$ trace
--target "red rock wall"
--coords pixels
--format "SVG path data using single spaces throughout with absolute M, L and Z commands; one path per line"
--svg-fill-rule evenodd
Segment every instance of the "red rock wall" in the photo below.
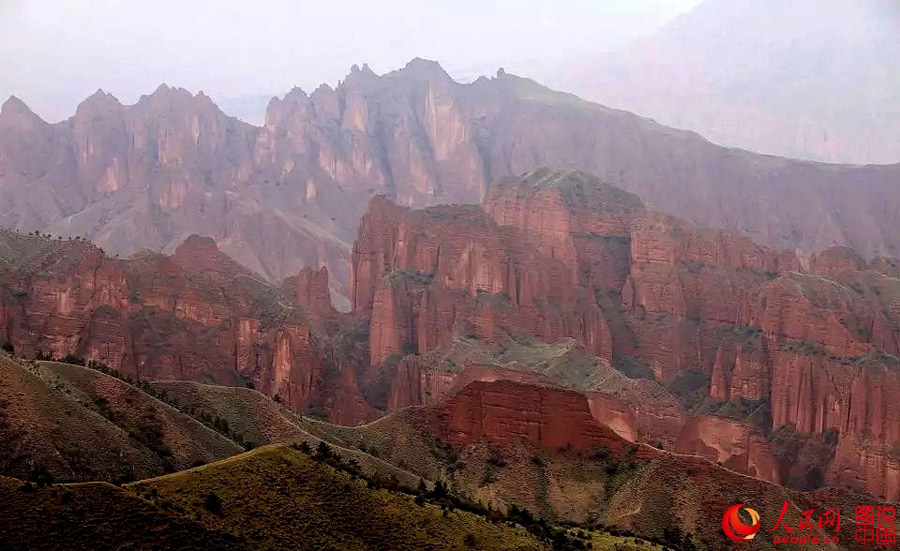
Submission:
M 31 358 L 40 353 L 60 358 L 70 355 L 101 361 L 139 380 L 191 380 L 236 386 L 253 382 L 258 390 L 280 398 L 286 406 L 301 412 L 329 397 L 322 385 L 327 363 L 300 307 L 217 250 L 212 240 L 191 236 L 171 258 L 150 253 L 130 260 L 109 259 L 99 249 L 77 242 L 59 243 L 52 252 L 14 273 L 0 274 L 4 287 L 20 291 L 0 294 L 0 323 L 4 339 L 13 345 L 17 353 Z M 330 411 L 337 419 L 352 421 L 371 418 L 371 410 L 357 405 L 350 411 Z M 348 387 L 342 391 L 362 397 L 359 390 Z
M 487 195 L 484 212 L 467 206 L 411 211 L 375 200 L 356 244 L 354 268 L 358 314 L 372 314 L 371 362 L 382 362 L 389 354 L 424 353 L 463 334 L 489 340 L 502 337 L 507 330 L 520 330 L 550 341 L 562 336 L 575 336 L 591 352 L 612 360 L 612 350 L 648 365 L 663 384 L 692 369 L 708 375 L 712 400 L 770 404 L 773 430 L 788 424 L 803 434 L 819 435 L 831 428 L 839 431 L 843 450 L 861 446 L 861 434 L 880 434 L 867 449 L 873 458 L 852 464 L 839 452 L 828 473 L 829 481 L 856 480 L 856 486 L 885 498 L 893 480 L 898 437 L 883 425 L 897 413 L 877 400 L 879 385 L 893 386 L 889 357 L 877 352 L 897 353 L 900 322 L 900 284 L 876 271 L 857 271 L 863 265 L 845 250 L 825 251 L 811 265 L 822 274 L 804 275 L 795 254 L 776 252 L 724 231 L 705 230 L 648 210 L 577 173 L 542 171 L 522 178 L 498 182 Z M 594 400 L 594 413 L 627 437 L 676 445 L 684 420 L 661 403 L 642 408 L 639 400 L 626 399 L 623 406 L 604 393 Z M 776 474 L 768 448 L 757 439 L 712 441 L 706 437 L 699 439 L 721 450 L 738 470 L 774 481 Z M 832 365 L 862 360 L 880 367 L 862 383 L 835 382 Z M 857 403 L 875 404 L 883 411 L 850 414 L 850 400 L 836 385 L 845 390 L 857 385 Z M 401 383 L 394 405 L 424 403 L 408 383 Z M 621 288 L 621 305 L 616 304 L 616 287 Z M 419 385 L 429 370 L 422 368 L 418 376 Z M 509 300 L 485 300 L 501 294 Z M 570 313 L 559 316 L 556 304 Z M 875 263 L 888 271 L 889 261 Z
M 354 247 L 351 286 L 355 311 L 360 315 L 371 314 L 371 362 L 380 363 L 393 354 L 416 350 L 422 353 L 446 341 L 459 329 L 490 340 L 506 331 L 517 330 L 550 340 L 566 336 L 576 337 L 594 354 L 611 358 L 611 335 L 602 312 L 594 303 L 592 291 L 574 284 L 576 273 L 559 260 L 541 255 L 520 236 L 495 226 L 478 207 L 439 207 L 418 211 L 399 208 L 377 197 L 371 204 Z
M 466 445 L 482 439 L 512 445 L 521 439 L 548 450 L 567 448 L 585 450 L 597 447 L 605 447 L 620 453 L 624 450 L 624 440 L 610 429 L 596 422 L 584 394 L 538 386 L 524 385 L 508 381 L 486 382 L 476 381 L 463 388 L 441 406 L 444 416 L 443 435 L 451 442 Z
M 746 424 L 724 418 L 704 415 L 689 419 L 682 429 L 674 448 L 675 453 L 699 455 L 733 470 L 771 482 L 779 483 L 778 465 L 771 446 L 762 433 Z

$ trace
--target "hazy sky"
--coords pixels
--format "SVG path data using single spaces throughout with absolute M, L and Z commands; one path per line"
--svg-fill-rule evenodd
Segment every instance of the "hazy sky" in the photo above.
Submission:
M 310 91 L 323 81 L 332 85 L 344 76 L 352 64 L 367 62 L 378 74 L 397 68 L 416 56 L 438 60 L 456 78 L 468 80 L 479 74 L 493 74 L 499 66 L 526 76 L 530 67 L 544 67 L 563 57 L 615 49 L 635 36 L 651 32 L 676 15 L 695 7 L 702 0 L 596 0 L 592 2 L 511 0 L 401 1 L 293 0 L 0 0 L 0 102 L 12 93 L 20 97 L 44 118 L 53 122 L 70 116 L 79 101 L 100 87 L 129 103 L 163 83 L 204 91 L 223 103 L 233 97 L 281 94 L 296 85 Z

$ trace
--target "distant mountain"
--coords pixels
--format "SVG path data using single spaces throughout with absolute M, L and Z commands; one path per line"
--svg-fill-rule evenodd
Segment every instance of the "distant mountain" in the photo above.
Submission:
M 866 256 L 900 256 L 900 165 L 863 167 L 819 165 L 717 147 L 694 133 L 673 130 L 631 114 L 590 103 L 505 73 L 466 84 L 455 83 L 437 63 L 416 58 L 401 70 L 378 76 L 367 67 L 355 68 L 335 90 L 324 85 L 309 95 L 298 89 L 269 103 L 264 127 L 256 127 L 224 115 L 208 96 L 165 86 L 128 107 L 100 90 L 82 103 L 71 119 L 54 125 L 45 123 L 16 98 L 9 98 L 0 112 L 0 226 L 88 237 L 109 251 L 126 255 L 148 248 L 170 253 L 191 234 L 210 235 L 229 256 L 270 281 L 279 281 L 305 267 L 328 267 L 332 296 L 340 308 L 349 309 L 350 244 L 369 197 L 380 192 L 399 204 L 418 207 L 444 203 L 478 203 L 493 180 L 544 166 L 584 169 L 641 197 L 648 204 L 700 224 L 731 229 L 763 243 L 798 250 L 803 257 L 833 245 L 848 244 Z
M 708 0 L 694 10 L 674 20 L 655 35 L 637 41 L 622 51 L 577 60 L 547 72 L 548 82 L 587 99 L 654 118 L 662 124 L 696 131 L 714 142 L 770 154 L 821 161 L 855 163 L 895 163 L 900 161 L 900 73 L 895 62 L 900 56 L 900 5 L 890 0 Z

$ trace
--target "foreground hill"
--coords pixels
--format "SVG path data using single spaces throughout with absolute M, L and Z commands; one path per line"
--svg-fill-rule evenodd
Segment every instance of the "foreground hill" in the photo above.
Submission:
M 274 282 L 307 267 L 327 266 L 332 276 L 331 289 L 340 306 L 347 307 L 350 246 L 366 201 L 379 192 L 401 204 L 416 207 L 445 203 L 480 201 L 492 181 L 547 165 L 586 170 L 641 197 L 655 207 L 704 225 L 728 228 L 774 246 L 800 249 L 805 256 L 835 244 L 848 244 L 868 258 L 880 254 L 896 256 L 900 250 L 898 225 L 900 166 L 819 165 L 717 147 L 693 133 L 673 130 L 626 112 L 609 109 L 505 73 L 468 84 L 455 83 L 437 63 L 416 59 L 400 70 L 383 75 L 356 68 L 334 89 L 324 85 L 309 95 L 299 89 L 270 102 L 263 127 L 255 127 L 225 116 L 207 96 L 164 86 L 127 107 L 102 90 L 85 100 L 70 119 L 51 126 L 15 98 L 8 99 L 0 114 L 0 225 L 90 238 L 111 251 L 127 255 L 146 248 L 169 253 L 193 233 L 211 236 L 237 261 Z
M 489 550 L 534 550 L 546 548 L 521 528 L 511 528 L 502 524 L 492 524 L 475 515 L 457 511 L 445 516 L 438 506 L 414 504 L 412 497 L 368 488 L 365 482 L 314 461 L 308 455 L 283 447 L 266 447 L 228 460 L 192 470 L 134 484 L 129 489 L 174 511 L 196 517 L 207 529 L 226 532 L 251 543 L 253 549 L 289 550 L 301 547 L 328 550 L 404 549 L 417 550 L 460 550 L 473 548 Z M 221 511 L 211 511 L 203 505 L 208 495 L 216 495 L 221 503 Z
M 801 511 L 873 501 L 839 489 L 803 494 L 745 475 L 697 456 L 676 454 L 629 442 L 606 423 L 610 418 L 595 410 L 592 395 L 534 380 L 491 380 L 471 380 L 433 405 L 410 407 L 361 427 L 342 427 L 297 416 L 252 389 L 219 387 L 187 382 L 170 382 L 141 387 L 232 434 L 240 432 L 259 441 L 290 442 L 292 446 L 270 445 L 198 468 L 117 488 L 97 483 L 39 487 L 3 478 L 13 500 L 0 516 L 0 536 L 17 548 L 40 549 L 76 548 L 127 542 L 139 549 L 149 544 L 139 536 L 123 534 L 123 523 L 152 523 L 155 541 L 163 541 L 185 530 L 197 530 L 199 546 L 218 540 L 250 549 L 296 548 L 303 541 L 316 541 L 316 548 L 419 549 L 429 541 L 437 549 L 543 549 L 531 534 L 541 534 L 541 524 L 514 511 L 526 509 L 548 521 L 577 523 L 571 538 L 632 551 L 661 547 L 613 535 L 626 531 L 677 549 L 722 549 L 723 539 L 718 529 L 723 509 L 736 502 L 749 502 L 768 522 L 777 517 L 784 502 L 792 504 L 786 521 L 796 525 Z M 60 388 L 52 393 L 79 399 L 100 390 L 135 408 L 131 413 L 110 406 L 110 411 L 127 426 L 136 417 L 161 416 L 189 428 L 195 426 L 150 396 L 122 390 L 113 393 L 106 375 L 78 366 L 43 362 L 37 370 Z M 424 504 L 390 489 L 403 488 L 414 493 L 421 480 L 441 482 L 481 513 L 463 513 L 454 500 L 449 513 L 440 512 L 450 502 L 431 495 Z M 485 520 L 491 510 L 505 512 L 529 527 L 530 532 Z M 51 529 L 38 531 L 34 522 L 21 523 L 36 510 L 47 516 Z M 87 440 L 96 459 L 115 442 Z M 32 464 L 53 466 L 53 457 L 33 455 Z M 750 549 L 770 549 L 771 541 L 759 537 Z M 81 438 L 96 428 L 87 426 L 73 436 Z M 328 443 L 326 455 L 310 451 Z M 184 428 L 169 430 L 176 437 L 185 435 Z M 53 537 L 71 532 L 71 542 Z M 36 424 L 35 437 L 47 440 Z M 107 507 L 115 508 L 115 514 L 103 514 Z
M 129 490 L 100 482 L 56 486 L 38 489 L 24 489 L 20 480 L 0 476 L 0 490 L 5 498 L 0 513 L 0 547 L 12 551 L 90 551 L 128 549 L 152 551 L 161 549 L 180 550 L 226 551 L 248 549 L 245 545 L 228 534 L 212 531 L 187 516 L 172 514 L 139 497 Z
M 489 522 L 482 516 L 457 510 L 446 512 L 436 505 L 414 502 L 411 495 L 370 487 L 367 481 L 335 469 L 302 453 L 283 446 L 269 446 L 200 468 L 122 487 L 99 483 L 78 484 L 40 488 L 23 487 L 21 481 L 0 477 L 5 499 L 0 518 L 0 543 L 10 550 L 146 549 L 351 550 L 543 550 L 549 548 L 522 528 Z
M 192 418 L 121 380 L 88 368 L 69 364 L 20 362 L 0 353 L 0 439 L 1 444 L 0 473 L 25 479 L 46 473 L 57 480 L 66 481 L 106 480 L 111 481 L 134 480 L 177 470 L 227 457 L 243 451 L 242 447 Z
M 3 474 L 27 478 L 36 470 L 44 470 L 57 479 L 66 480 L 119 480 L 127 475 L 132 479 L 143 478 L 164 472 L 162 458 L 130 437 L 128 433 L 66 394 L 58 391 L 20 363 L 0 353 L 0 436 L 2 455 L 0 462 Z

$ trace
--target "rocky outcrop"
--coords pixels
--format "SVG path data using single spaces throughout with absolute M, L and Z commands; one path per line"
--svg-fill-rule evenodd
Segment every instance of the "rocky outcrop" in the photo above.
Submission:
M 771 353 L 773 367 L 771 401 L 773 427 L 789 426 L 801 433 L 825 435 L 832 432 L 839 439 L 835 456 L 828 468 L 828 479 L 834 483 L 845 484 L 894 502 L 899 496 L 897 464 L 900 438 L 900 409 L 891 398 L 900 388 L 900 366 L 895 358 L 876 355 L 851 360 L 786 350 Z
M 812 273 L 804 273 L 796 254 L 769 249 L 726 231 L 701 228 L 643 207 L 637 200 L 582 173 L 544 170 L 492 185 L 482 210 L 468 206 L 409 210 L 380 199 L 373 200 L 354 249 L 353 288 L 357 315 L 371 320 L 370 362 L 391 363 L 406 355 L 391 386 L 390 408 L 429 403 L 421 390 L 428 381 L 441 381 L 435 396 L 448 395 L 467 369 L 451 372 L 426 359 L 431 351 L 456 342 L 503 343 L 519 331 L 538 337 L 548 346 L 562 337 L 571 337 L 599 362 L 590 367 L 577 357 L 562 358 L 521 368 L 547 374 L 554 384 L 584 390 L 594 418 L 624 438 L 702 455 L 755 477 L 804 485 L 831 483 L 848 485 L 886 499 L 893 498 L 897 439 L 892 428 L 898 413 L 880 399 L 881 388 L 894 388 L 900 323 L 900 281 L 866 265 L 849 251 L 835 248 L 811 259 Z M 797 442 L 838 437 L 837 452 L 810 451 L 810 465 L 822 473 L 801 480 L 782 464 L 784 445 L 776 455 L 765 439 L 783 429 L 797 432 Z M 645 385 L 611 373 L 613 364 L 633 377 L 652 377 Z M 867 449 L 866 460 L 850 459 L 853 449 Z M 690 417 L 685 411 L 714 412 L 718 417 Z M 867 367 L 864 376 L 847 374 Z M 889 262 L 876 263 L 887 271 Z
M 866 263 L 854 250 L 848 247 L 833 247 L 813 255 L 810 260 L 810 272 L 830 279 L 837 280 L 844 272 L 856 272 L 866 269 Z
M 581 393 L 505 381 L 489 382 L 475 381 L 463 388 L 442 405 L 442 434 L 447 441 L 463 445 L 483 439 L 501 444 L 514 445 L 520 438 L 548 451 L 566 448 L 585 450 L 602 447 L 620 454 L 625 450 L 624 440 L 611 430 L 594 419 L 586 398 Z
M 674 448 L 675 453 L 699 455 L 733 470 L 768 481 L 776 483 L 780 483 L 778 466 L 771 445 L 761 432 L 746 424 L 719 417 L 703 415 L 688 420 L 682 429 Z
M 768 337 L 783 340 L 800 341 L 798 345 L 824 348 L 829 354 L 842 357 L 862 356 L 873 352 L 877 348 L 896 354 L 900 349 L 897 338 L 895 312 L 883 307 L 882 300 L 875 293 L 869 294 L 820 277 L 800 274 L 789 274 L 762 286 L 756 294 L 747 300 L 740 321 L 742 325 L 759 327 Z
M 609 358 L 611 354 L 610 330 L 589 289 L 573 282 L 575 271 L 553 256 L 544 255 L 519 234 L 497 226 L 479 208 L 467 206 L 437 207 L 416 211 L 398 207 L 381 198 L 375 198 L 363 220 L 353 254 L 351 290 L 355 312 L 359 315 L 371 315 L 371 362 L 379 364 L 393 354 L 423 353 L 461 333 L 488 339 L 518 331 L 551 340 L 566 336 L 575 337 L 596 355 Z
M 149 252 L 127 260 L 108 258 L 99 248 L 81 241 L 51 241 L 44 238 L 4 232 L 0 238 L 5 270 L 0 273 L 4 293 L 0 294 L 0 339 L 26 358 L 40 355 L 61 358 L 71 356 L 104 363 L 139 380 L 191 380 L 233 386 L 252 385 L 296 411 L 306 411 L 316 405 L 331 404 L 326 413 L 351 424 L 371 417 L 371 409 L 356 402 L 363 401 L 351 366 L 326 370 L 332 363 L 321 339 L 311 332 L 305 309 L 219 251 L 212 239 L 192 235 L 169 257 Z M 340 377 L 339 387 L 343 400 L 330 387 L 330 377 Z M 30 258 L 11 254 L 23 248 L 34 252 Z

